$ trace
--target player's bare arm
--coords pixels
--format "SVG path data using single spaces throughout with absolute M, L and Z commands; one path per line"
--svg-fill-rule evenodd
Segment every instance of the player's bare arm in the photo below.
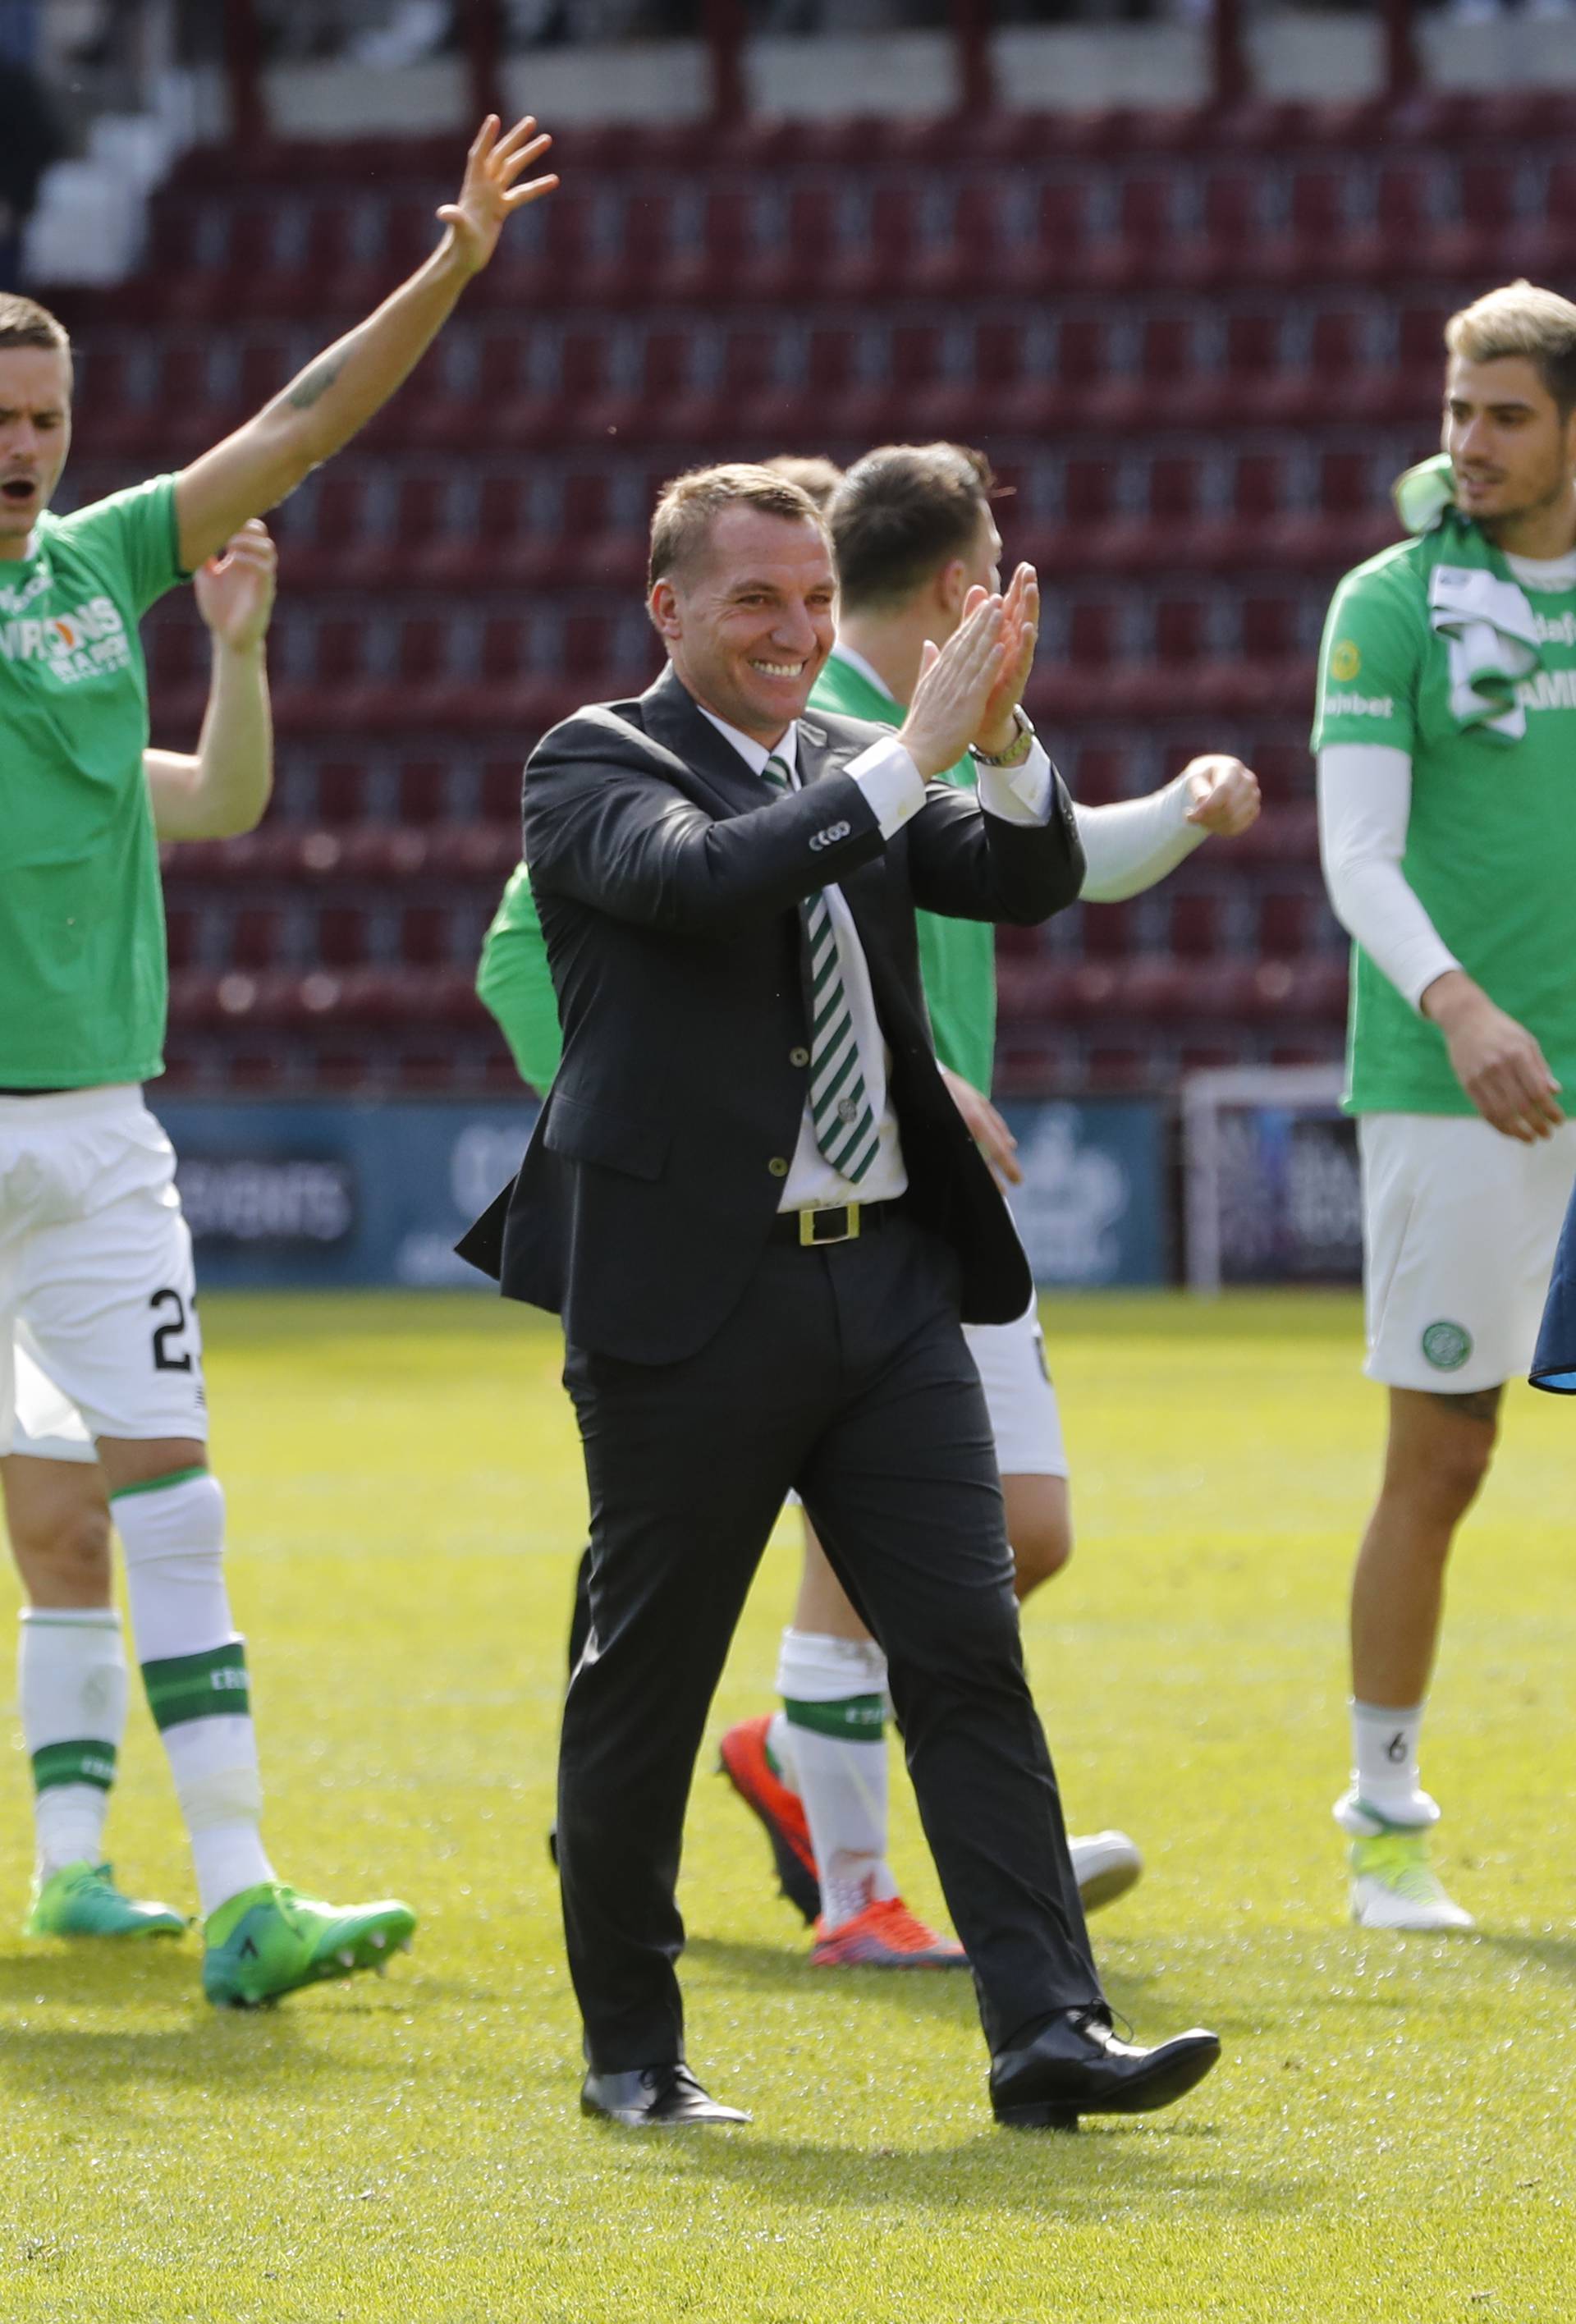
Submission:
M 249 421 L 181 473 L 176 485 L 181 561 L 193 571 L 247 521 L 276 505 L 363 428 L 403 382 L 449 316 L 468 281 L 489 263 L 508 217 L 548 194 L 558 183 L 557 176 L 522 177 L 552 142 L 529 115 L 502 134 L 496 115 L 487 116 L 470 149 L 459 197 L 436 213 L 445 233 L 431 257 L 362 324 L 327 349 Z
M 1558 1097 L 1560 1085 L 1551 1072 L 1536 1038 L 1498 1007 L 1466 973 L 1456 968 L 1436 978 L 1421 997 L 1421 1012 L 1439 1027 L 1445 1038 L 1452 1070 L 1480 1114 L 1502 1133 L 1529 1145 L 1548 1137 L 1565 1119 Z
M 252 519 L 194 576 L 195 596 L 212 639 L 213 668 L 199 748 L 196 757 L 149 750 L 143 762 L 159 838 L 176 841 L 234 836 L 255 828 L 266 808 L 272 785 L 274 754 L 264 648 L 276 588 L 277 550 L 262 521 Z

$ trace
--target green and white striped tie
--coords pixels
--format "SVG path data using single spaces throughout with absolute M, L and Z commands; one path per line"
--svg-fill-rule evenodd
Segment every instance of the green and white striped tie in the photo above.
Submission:
M 809 1103 L 817 1145 L 825 1160 L 849 1183 L 860 1184 L 879 1150 L 879 1130 L 870 1105 L 853 1019 L 844 987 L 834 926 L 825 895 L 816 890 L 799 908 L 809 955 L 813 1018 L 810 1048 Z M 790 772 L 783 761 L 773 754 L 763 770 L 764 780 L 779 794 L 792 788 Z

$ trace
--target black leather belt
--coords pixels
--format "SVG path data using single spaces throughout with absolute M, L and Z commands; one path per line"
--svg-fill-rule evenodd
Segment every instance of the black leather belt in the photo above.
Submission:
M 26 1098 L 69 1093 L 66 1090 L 56 1088 L 27 1088 L 0 1087 L 0 1098 Z
M 902 1213 L 902 1199 L 821 1207 L 781 1213 L 773 1221 L 770 1240 L 807 1249 L 820 1248 L 850 1241 L 891 1224 Z

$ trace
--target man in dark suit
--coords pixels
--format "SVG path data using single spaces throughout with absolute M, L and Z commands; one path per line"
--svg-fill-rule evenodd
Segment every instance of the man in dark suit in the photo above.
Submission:
M 832 641 L 836 584 L 823 520 L 797 485 L 743 466 L 692 473 L 668 488 L 653 519 L 650 609 L 671 667 L 640 700 L 585 709 L 547 735 L 526 769 L 523 835 L 562 1016 L 565 1052 L 518 1178 L 461 1245 L 511 1295 L 562 1314 L 591 1494 L 591 1635 L 566 1700 L 558 1840 L 569 1960 L 585 2027 L 585 2110 L 633 2125 L 745 2119 L 710 2099 L 684 2062 L 676 1885 L 685 1806 L 706 1713 L 754 1571 L 788 1489 L 797 1486 L 838 1573 L 883 1647 L 926 1834 L 977 1980 L 999 2119 L 1037 2126 L 1169 2104 L 1215 2062 L 1216 2037 L 1196 2031 L 1147 2052 L 1116 2041 L 1090 1953 L 1050 1761 L 1024 1676 L 1002 1503 L 982 1392 L 959 1323 L 1020 1315 L 1033 1286 L 1005 1205 L 938 1074 L 920 991 L 913 909 L 1032 925 L 1074 899 L 1083 869 L 1069 801 L 1018 706 L 1034 654 L 1038 592 L 1023 567 L 1004 599 L 978 591 L 958 633 L 927 662 L 900 733 L 831 714 L 802 715 Z M 972 744 L 981 765 L 978 797 L 930 781 Z

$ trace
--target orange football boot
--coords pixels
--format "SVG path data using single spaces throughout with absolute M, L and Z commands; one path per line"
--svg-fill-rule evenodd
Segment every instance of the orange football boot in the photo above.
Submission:
M 802 1802 L 781 1780 L 770 1764 L 765 1742 L 771 1718 L 765 1716 L 741 1722 L 728 1730 L 721 1740 L 719 1766 L 747 1806 L 756 1814 L 767 1831 L 782 1894 L 795 1905 L 807 1923 L 815 1924 L 821 1910 L 821 1897 L 814 1850 Z
M 870 1903 L 857 1914 L 828 1933 L 819 1921 L 811 1958 L 812 1967 L 865 1966 L 891 1969 L 955 1969 L 967 1967 L 967 1956 L 961 1944 L 927 1928 L 908 1911 L 899 1896 Z

